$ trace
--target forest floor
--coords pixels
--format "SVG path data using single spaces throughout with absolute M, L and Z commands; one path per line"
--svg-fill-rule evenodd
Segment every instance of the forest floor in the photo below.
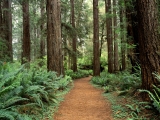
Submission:
M 107 99 L 102 96 L 103 91 L 94 87 L 90 84 L 90 81 L 91 77 L 88 77 L 84 78 L 78 79 L 74 81 L 74 86 L 72 90 L 66 95 L 64 101 L 60 104 L 59 108 L 55 114 L 54 115 L 54 120 L 113 120 L 111 107 L 110 102 L 106 100 Z

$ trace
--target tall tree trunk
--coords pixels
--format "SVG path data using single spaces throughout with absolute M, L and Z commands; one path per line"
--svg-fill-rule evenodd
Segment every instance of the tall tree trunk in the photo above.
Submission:
M 2 31 L 2 1 L 0 1 L 0 31 Z M 1 38 L 1 34 L 0 32 L 0 36 Z
M 76 72 L 77 70 L 77 42 L 76 31 L 74 35 L 73 33 L 72 43 L 72 47 L 73 51 L 72 61 L 73 63 L 72 64 L 72 68 L 73 72 Z M 74 8 L 75 10 L 74 4 L 74 0 L 70 0 L 71 8 L 71 19 L 72 27 L 75 28 L 75 15 Z
M 3 29 L 2 26 L 3 28 L 3 24 L 2 15 L 3 17 L 2 8 L 2 0 L 0 0 L 0 40 L 2 43 L 2 39 L 3 31 L 2 33 Z M 1 55 L 0 53 L 0 59 L 2 56 L 2 50 L 0 48 Z
M 126 7 L 126 11 L 127 25 L 127 43 L 131 46 L 128 53 L 128 58 L 130 59 L 132 66 L 132 73 L 136 72 L 136 69 L 138 69 L 138 64 L 140 63 L 139 56 L 139 52 L 138 37 L 138 26 L 137 21 L 138 23 L 137 18 L 137 9 L 136 9 L 137 7 L 136 2 L 132 1 L 129 1 L 125 0 Z M 130 6 L 129 6 L 127 5 L 132 5 Z M 132 6 L 133 6 L 134 7 L 130 7 Z
M 106 26 L 107 34 L 107 38 L 108 52 L 108 71 L 109 73 L 113 73 L 114 71 L 114 59 L 113 48 L 113 44 L 112 29 L 112 18 L 108 17 L 106 20 Z M 105 0 L 105 3 L 106 13 L 111 14 L 111 0 Z
M 2 11 L 2 0 L 0 2 L 0 32 L 1 30 L 0 35 L 0 44 L 1 44 L 2 44 L 3 40 L 2 41 L 3 35 L 3 31 L 2 33 L 3 29 L 2 16 L 3 16 Z M 0 45 L 0 60 L 2 60 L 3 56 L 3 47 Z
M 11 4 L 11 0 L 3 0 L 3 10 L 4 8 L 3 13 L 3 29 L 4 27 L 3 31 L 4 35 L 4 39 L 6 44 L 7 49 L 6 50 L 4 53 L 7 57 L 7 61 L 13 61 L 13 57 L 12 42 L 12 19 Z
M 40 26 L 41 32 L 40 38 L 41 36 L 40 41 L 40 57 L 42 60 L 45 55 L 45 42 L 44 31 L 45 25 L 44 21 L 45 9 L 45 5 L 44 7 L 45 3 L 45 0 L 42 0 L 41 3 L 41 7 L 40 5 L 41 9 L 41 18 L 42 22 Z
M 119 54 L 118 51 L 119 53 L 118 48 L 118 36 L 116 32 L 117 27 L 116 29 L 117 25 L 117 20 L 116 7 L 117 5 L 116 0 L 113 0 L 113 4 L 114 8 L 113 7 L 114 21 L 114 34 L 113 32 L 114 36 L 114 70 L 115 72 L 119 71 Z
M 22 4 L 23 14 L 23 34 L 22 49 L 22 64 L 27 63 L 31 62 L 30 61 L 30 31 L 29 16 L 29 2 L 28 0 L 24 0 Z
M 98 8 L 98 0 L 93 0 L 93 27 L 94 25 L 93 34 L 94 34 L 93 37 L 93 57 L 94 55 L 93 62 L 93 75 L 95 76 L 99 76 L 100 74 L 100 62 L 99 53 L 100 55 L 99 46 L 99 23 Z
M 61 29 L 61 11 L 60 0 L 47 0 L 47 65 L 48 71 L 56 71 L 58 75 L 64 74 L 63 73 L 63 69 L 62 52 L 62 46 Z
M 121 44 L 121 49 L 122 63 L 122 68 L 121 69 L 122 71 L 126 69 L 126 39 L 125 41 L 126 37 L 126 33 L 125 35 L 126 28 L 125 27 L 126 21 L 125 22 L 125 17 L 124 13 L 125 15 L 125 10 L 123 5 L 124 1 L 125 0 L 121 0 L 120 2 L 119 0 L 120 12 L 120 26 L 121 30 L 120 34 Z
M 33 37 L 33 40 L 32 41 L 34 46 L 38 46 L 38 42 L 37 39 L 38 41 L 38 36 L 37 32 L 38 32 L 37 24 L 34 24 L 33 27 L 33 33 L 34 31 L 32 39 Z M 35 60 L 37 59 L 37 47 L 33 47 L 32 49 L 33 51 L 33 57 L 32 55 L 34 61 Z M 37 12 L 37 6 L 35 5 L 33 5 L 33 15 L 36 16 Z
M 100 48 L 100 53 L 99 54 L 101 58 L 102 52 L 102 48 L 105 41 L 104 38 L 105 34 L 104 36 L 105 26 L 105 22 L 101 24 L 101 30 L 102 34 L 101 32 L 100 42 L 100 46 L 99 50 Z
M 142 78 L 142 89 L 152 90 L 152 85 L 156 85 L 159 83 L 153 74 L 155 72 L 156 72 L 160 74 L 160 55 L 159 57 L 160 49 L 160 44 L 158 30 L 158 19 L 157 0 L 137 0 L 138 10 L 138 27 L 139 37 L 140 55 L 141 68 Z M 145 94 L 143 97 L 145 99 L 147 98 Z

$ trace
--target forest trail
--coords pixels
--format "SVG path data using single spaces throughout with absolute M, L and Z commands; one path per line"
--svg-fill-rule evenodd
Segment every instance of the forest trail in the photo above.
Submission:
M 65 99 L 61 104 L 58 110 L 55 114 L 54 116 L 54 120 L 113 120 L 112 116 L 110 103 L 102 96 L 102 91 L 93 87 L 90 83 L 89 80 L 90 82 L 91 77 L 88 77 L 84 78 L 78 79 L 74 81 L 74 87 L 65 97 Z

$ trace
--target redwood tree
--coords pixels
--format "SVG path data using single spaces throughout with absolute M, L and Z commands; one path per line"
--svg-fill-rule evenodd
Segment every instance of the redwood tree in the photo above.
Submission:
M 60 0 L 47 0 L 47 65 L 48 71 L 56 71 L 58 74 L 59 75 L 63 74 L 63 70 L 62 53 L 62 46 L 61 29 L 61 11 Z
M 114 59 L 113 48 L 113 44 L 112 29 L 112 18 L 108 16 L 106 16 L 107 18 L 106 19 L 106 23 L 107 37 L 108 52 L 108 71 L 109 73 L 113 73 L 114 71 Z M 111 0 L 105 0 L 105 6 L 106 14 L 110 15 L 111 13 Z
M 157 0 L 137 0 L 138 12 L 138 27 L 139 37 L 140 55 L 141 68 L 142 78 L 142 89 L 152 90 L 152 85 L 157 85 L 158 83 L 157 79 L 154 77 L 153 73 L 155 72 L 160 73 L 160 57 L 158 54 L 158 53 L 160 50 L 160 42 L 158 32 L 158 19 Z M 145 99 L 146 97 L 144 94 L 143 98 Z
M 72 40 L 72 47 L 73 51 L 72 56 L 72 68 L 73 72 L 76 72 L 77 70 L 77 42 L 76 33 L 77 32 L 73 33 Z M 75 9 L 74 4 L 74 0 L 70 0 L 71 8 L 71 23 L 73 28 L 75 28 L 75 14 L 74 7 Z
M 119 7 L 120 11 L 120 15 L 119 13 L 120 17 L 120 27 L 121 31 L 120 32 L 121 46 L 121 60 L 122 58 L 121 63 L 122 61 L 121 69 L 122 71 L 126 69 L 126 33 L 125 35 L 126 27 L 125 12 L 124 0 L 120 0 L 119 3 L 120 9 Z
M 13 57 L 12 42 L 12 19 L 11 4 L 11 0 L 2 0 L 3 3 L 2 8 L 3 10 L 0 12 L 1 16 L 1 20 L 0 22 L 2 30 L 1 37 L 4 41 L 6 48 L 3 52 L 4 56 L 3 54 L 4 58 L 6 55 L 6 60 L 9 61 L 13 61 Z
M 100 62 L 99 53 L 100 55 L 99 46 L 99 24 L 98 9 L 98 0 L 93 0 L 93 27 L 94 25 L 93 34 L 93 57 L 94 55 L 93 62 L 93 75 L 95 76 L 99 76 L 100 74 Z
M 134 1 L 125 1 L 126 9 L 127 26 L 127 43 L 131 46 L 129 50 L 128 51 L 128 58 L 130 59 L 132 66 L 132 73 L 136 72 L 136 69 L 138 69 L 139 61 L 139 52 L 138 37 L 138 26 L 137 22 L 138 24 L 137 17 L 137 8 L 136 1 L 132 0 Z
M 119 56 L 118 51 L 119 53 L 118 48 L 118 34 L 116 33 L 117 21 L 117 20 L 116 6 L 117 6 L 116 0 L 113 0 L 113 6 L 114 6 L 113 10 L 114 18 L 114 23 L 113 21 L 114 25 L 114 30 L 113 34 L 114 38 L 114 70 L 115 72 L 119 71 Z
M 27 0 L 23 0 L 22 4 L 23 16 L 23 33 L 22 48 L 22 64 L 30 62 L 30 29 L 29 14 L 29 1 Z
M 42 60 L 45 55 L 45 39 L 44 34 L 45 24 L 44 20 L 45 12 L 45 0 L 41 0 L 40 9 L 41 7 L 41 26 L 40 24 L 41 34 L 40 47 L 40 57 Z

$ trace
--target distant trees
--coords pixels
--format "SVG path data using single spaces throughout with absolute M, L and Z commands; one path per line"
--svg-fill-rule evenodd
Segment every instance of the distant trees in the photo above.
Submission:
M 72 69 L 75 73 L 80 65 L 76 63 L 80 62 L 79 57 L 87 65 L 91 65 L 93 62 L 93 73 L 95 76 L 100 75 L 100 58 L 104 57 L 101 53 L 105 51 L 107 53 L 106 58 L 108 57 L 108 61 L 105 61 L 108 66 L 108 72 L 112 73 L 121 70 L 125 70 L 128 65 L 132 66 L 132 72 L 135 72 L 133 68 L 137 67 L 137 63 L 140 64 L 142 75 L 142 88 L 150 90 L 152 89 L 152 84 L 159 84 L 152 74 L 154 72 L 159 72 L 159 51 L 160 47 L 158 31 L 158 7 L 156 3 L 158 1 L 140 0 L 118 0 L 120 1 L 112 0 L 104 0 L 102 6 L 98 5 L 100 1 L 96 0 L 90 1 L 91 6 L 93 1 L 93 13 L 89 8 L 89 4 L 82 0 L 50 0 L 32 1 L 24 0 L 22 1 L 1 0 L 0 3 L 0 58 L 5 61 L 12 61 L 13 58 L 12 43 L 14 46 L 14 58 L 21 59 L 22 64 L 29 62 L 38 58 L 42 58 L 46 55 L 45 51 L 47 50 L 47 67 L 49 71 L 56 71 L 59 75 L 64 73 L 63 66 L 63 59 L 65 64 L 65 69 Z M 103 50 L 103 44 L 106 37 L 107 46 L 108 50 Z M 12 25 L 11 2 L 14 7 L 12 12 L 16 15 L 12 17 L 14 21 Z M 12 29 L 14 32 L 14 41 L 12 42 Z M 99 47 L 99 37 L 101 37 L 101 44 Z M 98 12 L 98 10 L 103 11 L 105 8 L 105 13 Z M 47 19 L 46 14 L 45 8 L 47 8 Z M 47 40 L 47 49 L 45 43 Z M 36 7 L 32 5 L 36 3 Z M 89 18 L 93 15 L 93 19 Z M 92 36 L 92 29 L 93 31 L 93 39 Z M 62 2 L 62 7 L 60 3 L 60 2 Z M 22 48 L 18 47 L 22 45 Z M 126 59 L 128 56 L 129 60 Z
M 138 36 L 138 24 L 137 9 L 137 4 L 135 0 L 132 1 L 125 1 L 126 7 L 126 17 L 127 21 L 126 19 L 127 24 L 126 22 L 127 36 L 127 43 L 130 47 L 130 49 L 128 51 L 128 57 L 131 63 L 132 67 L 132 73 L 136 72 L 136 68 L 137 70 L 140 63 L 139 56 L 139 51 Z

